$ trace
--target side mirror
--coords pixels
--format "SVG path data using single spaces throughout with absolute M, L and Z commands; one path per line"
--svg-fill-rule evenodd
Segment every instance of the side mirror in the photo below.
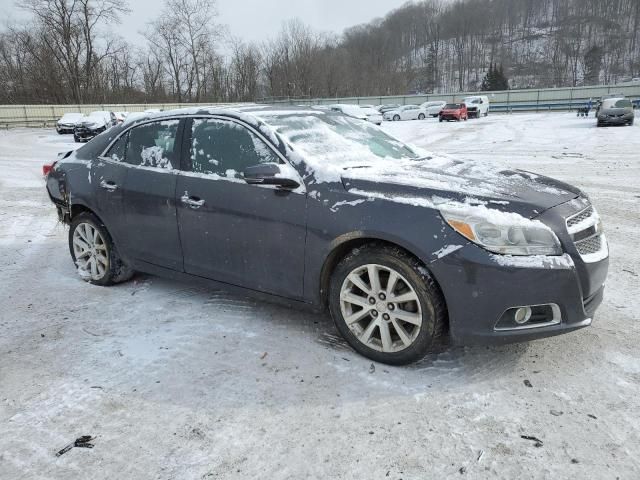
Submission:
M 300 186 L 298 181 L 283 174 L 278 163 L 266 163 L 248 167 L 243 171 L 245 183 L 255 185 L 274 185 L 282 189 L 288 189 L 292 190 Z

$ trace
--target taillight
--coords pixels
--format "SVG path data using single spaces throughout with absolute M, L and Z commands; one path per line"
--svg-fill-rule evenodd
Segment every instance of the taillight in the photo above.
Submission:
M 54 167 L 57 162 L 58 161 L 54 161 L 54 162 L 50 164 L 46 164 L 42 166 L 43 177 L 44 176 L 48 176 L 48 175 Z

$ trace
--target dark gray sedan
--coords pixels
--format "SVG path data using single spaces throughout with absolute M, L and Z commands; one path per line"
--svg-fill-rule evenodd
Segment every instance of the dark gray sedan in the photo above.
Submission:
M 633 125 L 635 116 L 632 102 L 625 98 L 608 98 L 603 101 L 597 112 L 597 126 L 599 127 L 613 125 Z
M 397 365 L 418 360 L 446 336 L 458 344 L 515 342 L 556 335 L 590 325 L 597 306 L 601 303 L 608 266 L 608 249 L 599 216 L 587 197 L 575 187 L 535 174 L 427 154 L 392 137 L 373 125 L 327 110 L 257 107 L 231 109 L 197 108 L 149 115 L 105 132 L 75 152 L 64 154 L 47 175 L 47 189 L 62 221 L 69 225 L 69 250 L 80 277 L 93 284 L 109 285 L 129 279 L 135 271 L 194 280 L 317 310 L 329 309 L 340 332 L 356 350 L 375 360 Z

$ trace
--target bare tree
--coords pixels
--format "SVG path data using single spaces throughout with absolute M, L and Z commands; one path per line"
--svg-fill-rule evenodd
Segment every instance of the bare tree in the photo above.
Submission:
M 38 26 L 39 49 L 44 49 L 64 73 L 74 102 L 81 103 L 91 92 L 91 86 L 96 68 L 100 61 L 111 53 L 109 46 L 99 53 L 97 46 L 100 40 L 99 27 L 117 20 L 119 15 L 128 11 L 127 2 L 118 0 L 24 0 L 17 5 L 34 16 Z

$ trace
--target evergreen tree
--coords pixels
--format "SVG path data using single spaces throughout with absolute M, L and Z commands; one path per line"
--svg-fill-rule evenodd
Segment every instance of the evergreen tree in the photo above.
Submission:
M 481 86 L 481 90 L 484 91 L 489 91 L 493 90 L 492 85 L 494 77 L 494 69 L 493 64 L 491 61 L 490 66 L 488 73 L 485 76 L 482 82 Z
M 509 89 L 509 84 L 508 79 L 504 73 L 503 65 L 498 66 L 491 63 L 488 73 L 485 76 L 482 82 L 481 89 L 483 91 L 500 91 Z

